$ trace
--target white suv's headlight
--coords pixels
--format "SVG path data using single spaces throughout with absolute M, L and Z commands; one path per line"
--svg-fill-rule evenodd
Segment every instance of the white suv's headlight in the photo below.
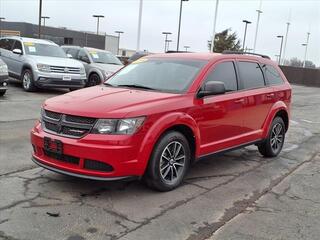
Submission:
M 102 70 L 102 72 L 104 76 L 105 80 L 107 80 L 114 72 Z
M 145 117 L 136 117 L 138 118 L 118 119 L 99 119 L 92 130 L 92 133 L 97 134 L 121 135 L 131 135 L 135 133 L 142 125 L 145 119 Z
M 0 74 L 3 75 L 7 75 L 8 73 L 8 69 L 6 64 L 2 64 L 4 65 L 0 65 Z
M 45 64 L 37 64 L 37 68 L 39 71 L 46 72 L 50 72 L 50 66 Z
M 81 67 L 80 70 L 80 74 L 82 75 L 86 74 L 85 69 L 86 68 Z

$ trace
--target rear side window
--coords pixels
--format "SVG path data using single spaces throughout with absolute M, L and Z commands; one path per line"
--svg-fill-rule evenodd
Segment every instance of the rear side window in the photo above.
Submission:
M 0 48 L 8 50 L 12 50 L 12 48 L 14 41 L 11 39 L 1 39 L 0 42 Z
M 67 53 L 71 55 L 73 59 L 74 57 L 76 59 L 78 55 L 79 51 L 79 49 L 73 48 L 69 48 L 71 49 L 67 49 Z
M 241 88 L 246 89 L 250 89 L 255 88 L 264 87 L 265 85 L 263 74 L 261 69 L 258 63 L 239 61 L 238 64 L 239 72 L 243 87 Z
M 277 70 L 277 69 L 270 65 L 264 65 L 263 67 L 265 74 L 267 80 L 270 85 L 279 85 L 284 83 L 284 82 L 281 76 Z
M 205 81 L 205 82 L 212 81 L 219 81 L 224 83 L 225 85 L 226 91 L 236 91 L 237 89 L 237 81 L 234 64 L 233 62 L 224 62 L 215 66 L 213 70 L 207 77 Z
M 12 50 L 16 49 L 20 49 L 22 52 L 22 45 L 20 41 L 16 40 L 14 43 L 13 48 L 12 46 Z

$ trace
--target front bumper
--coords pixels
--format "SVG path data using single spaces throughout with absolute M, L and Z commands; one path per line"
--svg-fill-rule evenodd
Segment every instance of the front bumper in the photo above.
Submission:
M 130 177 L 137 177 L 143 175 L 144 167 L 138 159 L 139 147 L 139 138 L 142 136 L 108 136 L 108 140 L 105 140 L 106 136 L 91 134 L 79 139 L 73 139 L 47 133 L 43 131 L 41 126 L 38 122 L 31 132 L 31 141 L 34 151 L 32 155 L 32 160 L 37 164 L 43 167 L 56 172 L 68 175 L 85 178 L 99 180 L 117 180 Z M 56 156 L 48 154 L 45 149 L 44 138 L 46 137 L 55 140 L 61 141 L 63 144 L 63 157 L 57 158 Z M 89 168 L 86 161 L 92 161 L 112 167 L 108 171 Z
M 42 88 L 81 88 L 85 86 L 86 82 L 86 75 L 72 74 L 51 73 L 45 73 L 37 71 L 36 70 L 34 74 L 35 84 L 36 86 Z M 69 80 L 64 80 L 64 78 L 69 78 Z

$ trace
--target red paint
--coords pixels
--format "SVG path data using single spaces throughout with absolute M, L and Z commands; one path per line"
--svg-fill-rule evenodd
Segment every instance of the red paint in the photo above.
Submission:
M 151 56 L 147 58 L 183 58 L 208 60 L 208 62 L 198 75 L 186 93 L 182 94 L 177 94 L 140 90 L 104 87 L 98 86 L 77 91 L 49 99 L 42 105 L 45 109 L 56 112 L 79 116 L 99 118 L 126 118 L 142 116 L 147 116 L 143 126 L 133 135 L 101 135 L 89 134 L 79 139 L 74 139 L 58 136 L 44 132 L 39 122 L 31 131 L 31 141 L 37 150 L 33 155 L 38 161 L 46 165 L 69 172 L 100 177 L 143 176 L 154 146 L 161 135 L 168 129 L 177 125 L 184 125 L 191 129 L 194 135 L 196 144 L 195 158 L 208 154 L 231 148 L 265 138 L 272 120 L 279 110 L 285 110 L 289 116 L 291 97 L 291 87 L 283 74 L 281 74 L 285 84 L 249 90 L 240 90 L 220 95 L 206 97 L 199 100 L 196 95 L 206 75 L 219 62 L 227 60 L 231 61 L 244 60 L 257 62 L 261 64 L 265 63 L 273 66 L 281 72 L 275 62 L 263 58 L 241 55 L 219 54 L 164 54 Z M 43 155 L 43 140 L 45 136 L 62 141 L 64 145 L 64 154 L 79 157 L 81 162 L 77 166 L 52 159 Z M 83 169 L 83 159 L 91 159 L 109 163 L 115 170 L 108 173 Z

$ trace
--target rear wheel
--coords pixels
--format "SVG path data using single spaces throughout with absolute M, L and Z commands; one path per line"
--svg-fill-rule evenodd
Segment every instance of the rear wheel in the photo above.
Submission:
M 273 121 L 270 128 L 267 139 L 265 139 L 262 143 L 258 145 L 259 152 L 264 156 L 267 157 L 276 157 L 281 151 L 284 143 L 285 137 L 285 125 L 283 119 L 280 117 L 276 117 Z
M 191 156 L 189 144 L 185 136 L 180 133 L 175 131 L 171 131 L 162 136 L 154 148 L 152 155 L 150 159 L 145 177 L 145 181 L 149 187 L 153 188 L 159 191 L 168 191 L 172 190 L 177 187 L 181 184 L 186 174 L 190 164 L 190 160 Z
M 26 69 L 23 71 L 22 78 L 22 85 L 24 90 L 30 92 L 34 91 L 36 90 L 36 86 L 34 85 L 34 81 L 32 71 L 28 69 Z
M 90 75 L 88 79 L 88 81 L 86 85 L 88 87 L 89 87 L 93 86 L 98 85 L 101 83 L 101 80 L 98 74 L 94 73 L 90 74 Z

